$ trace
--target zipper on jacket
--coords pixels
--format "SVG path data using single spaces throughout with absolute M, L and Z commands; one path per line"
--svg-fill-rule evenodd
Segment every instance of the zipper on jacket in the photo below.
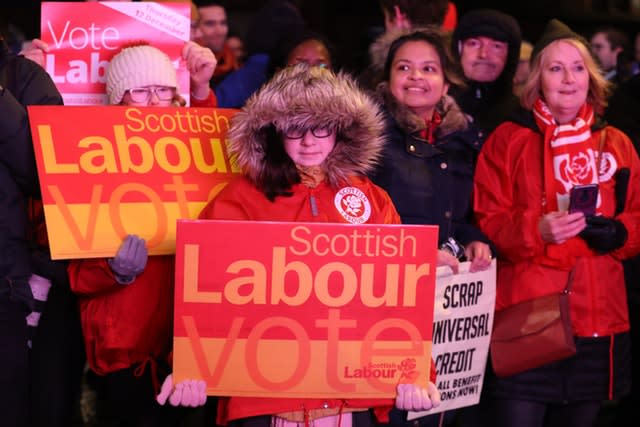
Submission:
M 315 197 L 313 194 L 311 194 L 309 199 L 312 216 L 317 216 L 319 215 L 316 198 Z

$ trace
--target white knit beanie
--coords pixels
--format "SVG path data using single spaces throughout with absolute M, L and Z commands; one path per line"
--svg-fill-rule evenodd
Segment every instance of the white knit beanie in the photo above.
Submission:
M 176 71 L 169 57 L 162 51 L 149 45 L 136 45 L 138 46 L 127 47 L 113 57 L 110 62 L 106 72 L 106 90 L 110 104 L 119 104 L 127 90 L 138 87 L 153 85 L 178 87 L 177 82 Z

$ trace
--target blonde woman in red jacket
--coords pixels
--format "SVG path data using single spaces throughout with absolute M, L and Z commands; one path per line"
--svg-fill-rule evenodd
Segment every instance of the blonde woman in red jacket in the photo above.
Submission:
M 475 209 L 480 227 L 498 248 L 497 311 L 526 300 L 563 291 L 573 270 L 569 304 L 577 351 L 576 355 L 502 378 L 489 375 L 485 381 L 484 396 L 491 406 L 489 425 L 528 427 L 557 426 L 594 426 L 602 400 L 618 398 L 629 392 L 630 376 L 629 324 L 622 261 L 640 252 L 640 161 L 628 137 L 599 119 L 606 101 L 607 84 L 602 78 L 583 38 L 557 20 L 552 20 L 533 50 L 531 74 L 522 91 L 521 102 L 527 111 L 498 127 L 485 143 L 478 161 L 475 178 Z M 570 194 L 573 186 L 597 184 L 598 192 L 594 213 L 570 212 Z

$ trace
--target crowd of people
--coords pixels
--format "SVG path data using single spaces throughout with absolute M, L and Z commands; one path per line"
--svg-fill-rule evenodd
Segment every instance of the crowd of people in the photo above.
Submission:
M 224 2 L 217 0 L 192 2 L 191 40 L 183 45 L 182 56 L 190 77 L 189 87 L 180 89 L 173 61 L 149 39 L 126 44 L 111 58 L 104 78 L 109 105 L 183 107 L 188 103 L 179 93 L 190 93 L 189 108 L 238 108 L 227 137 L 242 174 L 225 186 L 197 216 L 201 219 L 349 223 L 333 203 L 342 187 L 356 188 L 371 209 L 365 223 L 438 225 L 437 263 L 457 272 L 460 261 L 470 261 L 470 272 L 488 269 L 497 258 L 496 311 L 561 290 L 571 281 L 570 310 L 577 354 L 506 377 L 497 376 L 488 360 L 480 404 L 407 421 L 407 411 L 427 411 L 441 404 L 433 362 L 428 386 L 398 385 L 396 399 L 351 399 L 207 397 L 203 381 L 173 381 L 171 370 L 173 313 L 174 256 L 150 256 L 140 230 L 131 230 L 111 258 L 51 260 L 27 109 L 31 105 L 63 105 L 62 97 L 45 68 L 45 54 L 52 48 L 37 38 L 24 50 L 8 47 L 7 25 L 2 27 L 0 59 L 0 176 L 4 183 L 0 204 L 1 250 L 0 317 L 0 425 L 11 427 L 70 426 L 77 425 L 82 381 L 89 381 L 105 405 L 102 409 L 113 426 L 198 426 L 287 427 L 316 425 L 325 427 L 410 426 L 595 426 L 604 401 L 618 402 L 617 426 L 626 424 L 640 395 L 640 376 L 632 357 L 640 357 L 640 294 L 636 288 L 640 275 L 640 102 L 640 33 L 632 55 L 629 35 L 611 26 L 596 28 L 591 35 L 581 34 L 553 18 L 536 40 L 524 40 L 518 20 L 499 10 L 476 8 L 458 16 L 455 4 L 446 0 L 379 0 L 385 28 L 368 47 L 369 65 L 356 71 L 342 69 L 330 39 L 307 26 L 298 0 L 269 0 L 258 10 L 244 33 L 230 31 Z M 586 184 L 598 186 L 595 214 L 569 210 L 571 188 Z

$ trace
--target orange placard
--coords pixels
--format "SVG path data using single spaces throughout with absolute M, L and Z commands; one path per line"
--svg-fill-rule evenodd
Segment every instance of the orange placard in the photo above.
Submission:
M 429 378 L 438 228 L 434 226 L 400 225 L 367 225 L 273 222 L 179 220 L 177 227 L 175 315 L 174 324 L 174 381 L 188 378 L 205 379 L 210 395 L 280 397 L 393 397 L 397 383 L 410 382 L 426 387 Z
M 175 226 L 177 218 L 195 218 L 206 203 L 216 194 L 239 172 L 230 160 L 226 149 L 229 120 L 237 110 L 191 108 L 102 106 L 89 107 L 71 106 L 28 106 L 52 259 L 112 257 L 127 234 L 136 234 L 146 239 L 150 255 L 175 253 Z

